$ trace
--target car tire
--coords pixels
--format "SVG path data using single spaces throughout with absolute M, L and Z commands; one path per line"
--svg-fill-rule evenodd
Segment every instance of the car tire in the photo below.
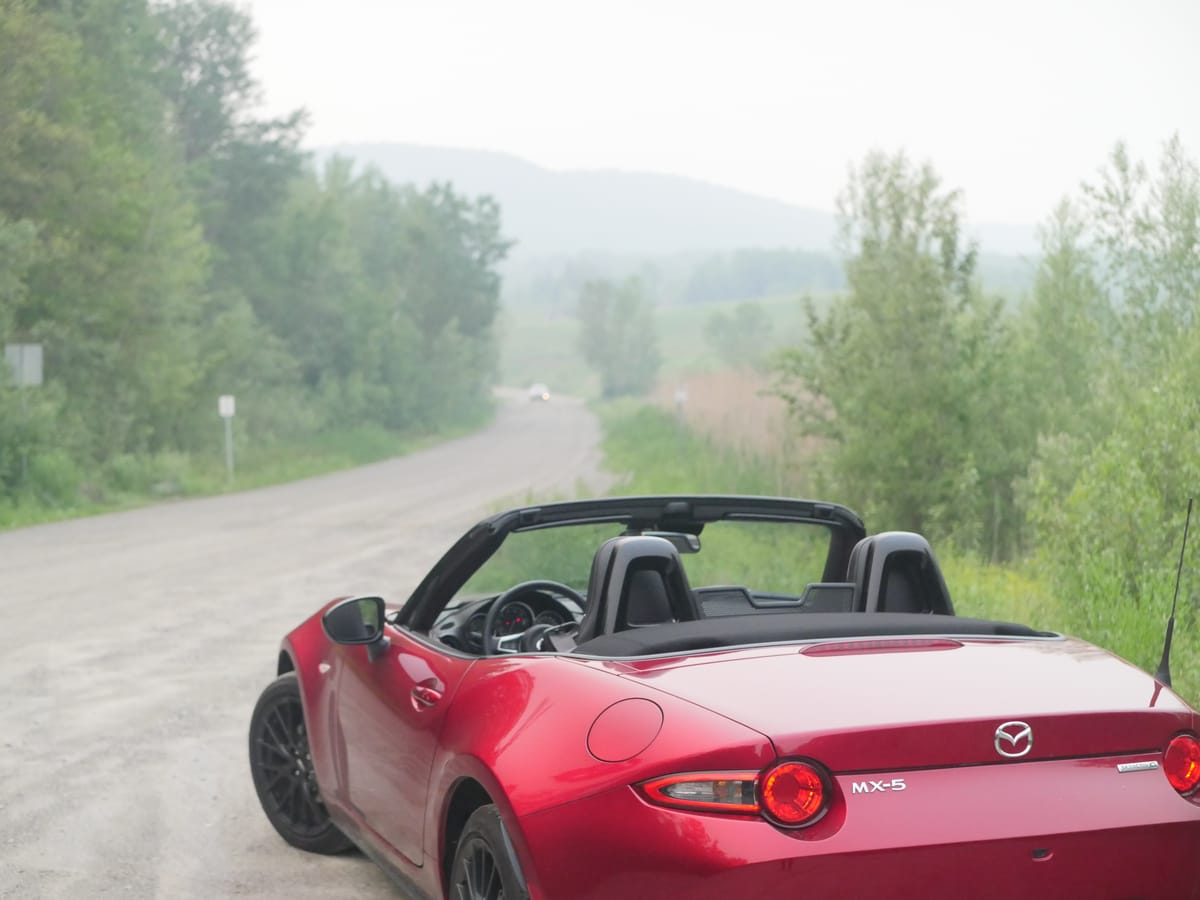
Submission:
M 292 672 L 280 676 L 262 692 L 252 714 L 249 732 L 249 748 L 251 772 L 257 796 L 270 823 L 287 843 L 309 852 L 332 855 L 344 852 L 354 846 L 332 821 L 321 798 L 311 760 L 308 736 L 297 676 Z
M 498 811 L 494 805 L 486 805 L 479 808 L 470 816 L 458 841 L 450 874 L 449 896 L 455 900 L 525 900 L 529 897 L 527 888 L 513 861 L 511 845 L 506 836 Z

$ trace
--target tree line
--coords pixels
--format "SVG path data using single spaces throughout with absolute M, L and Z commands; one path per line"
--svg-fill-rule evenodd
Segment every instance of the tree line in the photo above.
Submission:
M 180 0 L 162 5 L 135 0 L 0 0 L 0 343 L 43 346 L 45 381 L 40 387 L 16 387 L 8 365 L 0 368 L 0 502 L 67 503 L 164 454 L 209 453 L 214 443 L 217 395 L 237 395 L 240 434 L 249 442 L 298 441 L 334 429 L 366 424 L 402 431 L 437 429 L 484 413 L 497 354 L 493 329 L 499 302 L 498 265 L 508 251 L 496 205 L 486 198 L 466 198 L 444 184 L 418 191 L 334 158 L 318 172 L 302 149 L 304 112 L 269 119 L 255 112 L 261 93 L 247 65 L 256 33 L 246 12 L 221 0 Z
M 934 168 L 901 154 L 871 153 L 856 167 L 838 200 L 839 240 L 847 289 L 832 299 L 805 299 L 808 336 L 795 346 L 769 354 L 772 323 L 753 300 L 708 316 L 704 338 L 732 364 L 764 367 L 806 441 L 793 489 L 838 499 L 862 512 L 873 530 L 921 531 L 950 552 L 1001 565 L 1036 563 L 1052 592 L 1066 602 L 1065 624 L 1149 665 L 1146 649 L 1161 642 L 1161 625 L 1172 591 L 1188 499 L 1200 493 L 1200 167 L 1177 137 L 1166 142 L 1155 164 L 1138 161 L 1119 143 L 1098 172 L 1052 210 L 1040 228 L 1042 251 L 1031 288 L 1017 301 L 986 292 L 979 276 L 980 248 L 965 236 L 962 192 L 946 187 Z M 652 297 L 639 280 L 587 282 L 579 294 L 580 350 L 598 372 L 604 396 L 644 393 L 655 383 L 658 363 Z M 1200 587 L 1192 577 L 1183 608 L 1190 618 L 1200 606 Z
M 931 165 L 915 163 L 902 154 L 871 153 L 856 168 L 838 203 L 848 291 L 833 305 L 808 305 L 809 339 L 774 360 L 776 383 L 802 432 L 819 437 L 824 448 L 811 467 L 814 487 L 863 511 L 873 530 L 915 529 L 946 545 L 994 562 L 1036 560 L 1070 611 L 1068 624 L 1136 659 L 1160 644 L 1162 623 L 1171 596 L 1188 498 L 1200 492 L 1200 166 L 1173 137 L 1153 166 L 1135 160 L 1118 144 L 1101 170 L 1053 210 L 1041 228 L 1042 255 L 1031 292 L 1015 306 L 986 295 L 976 277 L 978 249 L 963 237 L 963 196 L 945 186 Z M 1200 592 L 1194 577 L 1183 598 L 1188 616 L 1194 613 Z

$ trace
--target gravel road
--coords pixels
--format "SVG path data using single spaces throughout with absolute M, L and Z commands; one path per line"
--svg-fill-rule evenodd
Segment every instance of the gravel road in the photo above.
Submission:
M 326 859 L 290 849 L 275 834 L 257 806 L 248 771 L 245 731 L 257 693 L 273 678 L 279 638 L 326 599 L 343 593 L 377 593 L 400 601 L 453 540 L 478 518 L 499 507 L 605 485 L 598 471 L 598 427 L 581 403 L 562 398 L 536 405 L 516 393 L 503 395 L 497 420 L 485 431 L 407 457 L 293 484 L 0 533 L 0 898 L 330 898 L 395 898 L 401 895 L 374 865 L 358 854 Z

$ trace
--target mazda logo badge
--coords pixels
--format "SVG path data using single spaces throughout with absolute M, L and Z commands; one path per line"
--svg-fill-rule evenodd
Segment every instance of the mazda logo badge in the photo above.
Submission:
M 1031 725 L 1021 721 L 1010 721 L 1002 724 L 996 729 L 994 741 L 995 750 L 1000 755 L 1007 758 L 1017 758 L 1025 756 L 1033 749 L 1033 737 Z

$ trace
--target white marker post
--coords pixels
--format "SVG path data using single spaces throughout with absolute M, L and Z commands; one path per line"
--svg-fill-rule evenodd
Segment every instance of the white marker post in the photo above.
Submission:
M 39 344 L 7 344 L 4 348 L 4 356 L 11 370 L 13 379 L 21 398 L 21 408 L 22 420 L 27 424 L 27 394 L 24 388 L 40 386 L 43 382 L 43 346 Z M 21 458 L 21 475 L 22 483 L 26 482 L 28 467 L 28 451 L 23 448 Z
M 218 413 L 224 419 L 225 435 L 225 453 L 227 473 L 227 482 L 232 485 L 234 474 L 234 459 L 232 433 L 232 420 L 235 414 L 235 397 L 231 395 L 220 395 L 218 402 Z
M 688 399 L 688 390 L 686 384 L 680 384 L 675 388 L 674 397 L 674 403 L 677 416 L 682 422 L 685 417 L 685 411 Z

